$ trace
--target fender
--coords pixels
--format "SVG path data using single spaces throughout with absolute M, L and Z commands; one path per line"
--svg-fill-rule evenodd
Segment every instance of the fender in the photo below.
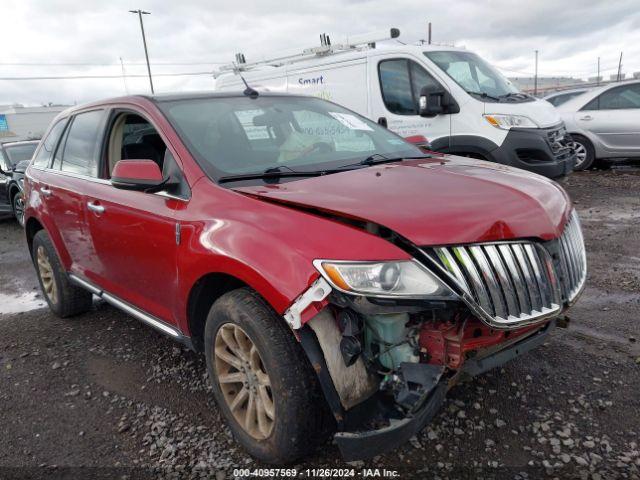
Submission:
M 28 230 L 29 222 L 33 220 L 38 222 L 48 234 L 64 269 L 68 271 L 70 269 L 72 261 L 70 255 L 58 230 L 53 223 L 50 215 L 46 210 L 46 204 L 40 200 L 38 192 L 30 189 L 25 189 L 25 196 L 29 194 L 32 198 L 28 201 L 25 200 L 26 209 L 25 210 L 25 226 Z
M 198 182 L 193 188 L 195 193 L 186 208 L 176 212 L 176 220 L 181 226 L 181 239 L 177 257 L 178 285 L 179 293 L 173 316 L 184 332 L 188 331 L 187 307 L 190 292 L 198 280 L 210 273 L 224 273 L 240 280 L 258 292 L 281 316 L 295 299 L 320 276 L 312 262 L 318 258 L 358 260 L 400 260 L 412 258 L 408 253 L 385 239 L 356 227 L 293 207 L 262 200 L 234 191 L 221 189 L 208 182 Z M 214 203 L 210 199 L 198 204 L 198 199 L 213 198 L 202 191 L 196 194 L 196 190 L 216 188 L 219 197 Z

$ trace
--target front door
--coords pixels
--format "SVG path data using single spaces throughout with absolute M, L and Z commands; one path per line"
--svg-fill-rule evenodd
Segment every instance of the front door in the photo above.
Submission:
M 388 128 L 403 137 L 418 135 L 423 135 L 432 143 L 450 136 L 450 115 L 443 114 L 430 118 L 425 118 L 418 115 L 418 104 L 421 89 L 426 86 L 434 86 L 444 89 L 441 83 L 437 80 L 422 66 L 417 62 L 408 58 L 391 57 L 380 59 L 376 58 L 373 64 L 374 74 L 379 80 L 372 83 L 372 118 L 376 120 L 381 117 L 387 118 Z
M 86 212 L 91 238 L 96 255 L 86 275 L 107 292 L 168 323 L 175 323 L 172 310 L 176 298 L 177 284 L 176 258 L 177 248 L 176 223 L 174 217 L 175 209 L 181 200 L 164 195 L 118 189 L 107 182 L 103 184 L 93 184 L 87 194 Z M 161 137 L 153 126 L 141 116 L 132 112 L 114 112 L 107 128 L 106 141 L 105 177 L 109 177 L 116 162 L 122 159 L 144 159 L 156 161 L 162 169 L 167 149 Z
M 586 105 L 582 110 L 576 113 L 576 121 L 580 126 L 596 135 L 606 150 L 619 156 L 627 154 L 632 155 L 640 155 L 640 82 L 613 88 L 604 92 Z

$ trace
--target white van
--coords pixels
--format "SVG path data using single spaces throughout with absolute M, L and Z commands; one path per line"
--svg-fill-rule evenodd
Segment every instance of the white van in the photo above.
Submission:
M 394 43 L 377 44 L 382 37 L 372 34 L 369 38 L 362 36 L 360 41 L 331 46 L 325 35 L 321 36 L 321 46 L 305 50 L 300 54 L 246 64 L 243 54 L 236 55 L 238 62 L 222 68 L 216 76 L 216 90 L 232 90 L 245 89 L 240 73 L 253 89 L 317 96 L 338 103 L 382 124 L 403 137 L 426 137 L 435 151 L 484 159 L 529 170 L 552 178 L 561 177 L 573 171 L 574 157 L 563 122 L 551 104 L 520 92 L 511 82 L 475 53 L 459 48 L 430 45 L 409 45 Z M 390 38 L 398 37 L 398 29 L 392 29 Z M 386 31 L 384 39 L 390 39 Z

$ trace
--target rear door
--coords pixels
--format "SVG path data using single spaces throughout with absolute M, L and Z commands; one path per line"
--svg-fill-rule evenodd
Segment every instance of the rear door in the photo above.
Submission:
M 133 110 L 113 110 L 105 134 L 103 183 L 93 185 L 87 193 L 86 208 L 90 237 L 95 253 L 87 273 L 88 279 L 97 284 L 107 292 L 155 317 L 174 324 L 172 308 L 176 298 L 177 281 L 176 256 L 179 238 L 176 231 L 175 211 L 184 201 L 179 195 L 173 196 L 167 192 L 149 193 L 116 189 L 108 180 L 115 164 L 122 159 L 150 159 L 166 170 L 174 160 L 172 152 L 168 150 L 165 141 L 156 128 L 144 117 L 144 113 Z
M 105 112 L 102 108 L 75 114 L 71 119 L 62 139 L 56 148 L 52 165 L 38 174 L 33 175 L 36 185 L 34 186 L 46 207 L 48 220 L 54 224 L 56 232 L 60 235 L 72 264 L 64 266 L 75 273 L 83 275 L 88 265 L 95 254 L 89 236 L 86 215 L 86 198 L 84 194 L 88 185 L 101 182 L 98 175 L 99 158 L 102 132 L 105 119 Z M 39 163 L 38 155 L 34 161 L 34 165 Z
M 583 128 L 591 132 L 598 137 L 601 143 L 606 150 L 617 156 L 626 155 L 640 155 L 640 83 L 633 83 L 612 88 L 604 92 L 587 104 L 582 110 L 576 113 L 576 121 Z

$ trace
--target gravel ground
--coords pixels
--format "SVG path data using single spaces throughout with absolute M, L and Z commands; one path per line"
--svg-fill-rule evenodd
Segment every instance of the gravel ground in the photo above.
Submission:
M 544 346 L 503 367 L 452 389 L 445 408 L 429 427 L 402 448 L 367 462 L 342 463 L 337 448 L 329 443 L 294 468 L 349 467 L 361 473 L 361 468 L 385 468 L 397 471 L 400 478 L 579 478 L 583 479 L 640 478 L 640 348 L 637 342 L 640 300 L 640 168 L 576 173 L 565 184 L 579 211 L 585 232 L 590 270 L 586 292 L 569 313 L 571 321 L 568 329 L 557 329 Z M 233 478 L 233 468 L 261 468 L 233 440 L 211 398 L 203 358 L 182 348 L 104 303 L 96 302 L 93 312 L 68 320 L 59 320 L 43 308 L 21 230 L 11 220 L 0 222 L 0 421 L 0 478 Z

